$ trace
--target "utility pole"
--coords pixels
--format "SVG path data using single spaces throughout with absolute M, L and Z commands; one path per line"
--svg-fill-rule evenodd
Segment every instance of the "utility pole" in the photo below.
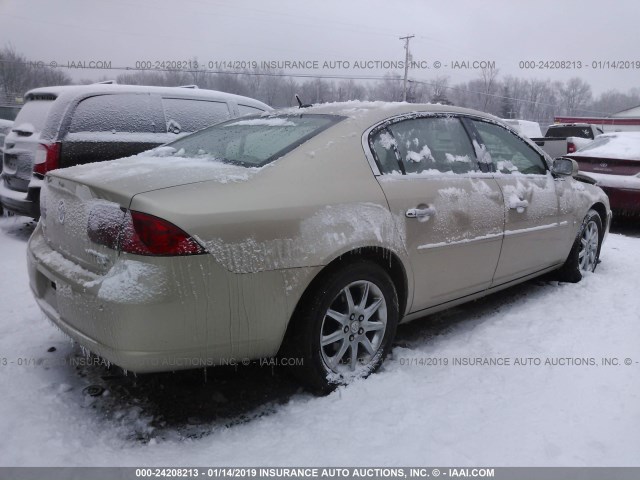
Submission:
M 403 101 L 406 102 L 407 98 L 407 80 L 408 74 L 409 52 L 409 40 L 416 35 L 408 35 L 404 37 L 400 37 L 400 40 L 405 40 L 405 67 L 404 71 L 403 92 Z

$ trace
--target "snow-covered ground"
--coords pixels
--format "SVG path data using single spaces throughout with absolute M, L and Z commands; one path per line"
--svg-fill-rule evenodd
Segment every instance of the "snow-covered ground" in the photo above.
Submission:
M 33 227 L 20 217 L 0 219 L 0 384 L 0 466 L 77 465 L 133 466 L 138 465 L 353 465 L 640 466 L 640 260 L 640 238 L 610 234 L 597 271 L 575 285 L 536 280 L 488 298 L 400 328 L 396 347 L 380 373 L 319 399 L 302 392 L 283 375 L 273 375 L 270 366 L 216 369 L 203 372 L 125 377 L 117 370 L 98 365 L 70 365 L 84 360 L 80 351 L 44 318 L 31 298 L 25 268 L 25 244 Z M 508 359 L 511 365 L 453 365 L 454 359 Z M 539 358 L 542 365 L 514 366 L 515 359 Z M 92 384 L 106 389 L 95 398 L 85 389 Z M 602 365 L 603 358 L 616 358 L 620 365 Z M 545 359 L 562 360 L 563 365 L 545 365 Z M 582 358 L 588 365 L 574 365 Z

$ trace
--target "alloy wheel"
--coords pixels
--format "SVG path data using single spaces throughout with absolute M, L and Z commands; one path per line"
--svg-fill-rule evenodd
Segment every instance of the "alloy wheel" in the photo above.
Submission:
M 320 331 L 320 344 L 322 360 L 328 369 L 337 373 L 355 373 L 360 368 L 373 364 L 376 356 L 380 350 L 387 326 L 387 307 L 385 298 L 380 288 L 370 281 L 355 281 L 344 287 L 333 300 L 325 313 Z
M 580 269 L 584 271 L 594 271 L 597 263 L 599 239 L 599 232 L 598 227 L 595 221 L 590 220 L 584 229 L 580 240 L 581 244 L 578 256 L 579 260 Z

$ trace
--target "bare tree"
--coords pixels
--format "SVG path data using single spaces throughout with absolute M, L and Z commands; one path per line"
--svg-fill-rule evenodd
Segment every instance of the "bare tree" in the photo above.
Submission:
M 235 72 L 230 72 L 228 73 L 220 73 L 214 75 L 212 85 L 214 89 L 221 91 L 240 95 L 251 96 L 251 93 L 243 78 Z
M 434 103 L 449 104 L 451 103 L 448 97 L 449 90 L 449 82 L 450 80 L 448 76 L 437 76 L 431 83 L 431 90 L 430 101 Z
M 9 45 L 0 50 L 0 88 L 6 97 L 20 97 L 27 91 L 33 88 L 44 86 L 71 84 L 71 80 L 69 76 L 61 70 L 55 69 L 29 61 L 26 57 L 16 52 L 11 45 Z
M 640 91 L 637 87 L 632 89 L 627 93 L 622 93 L 616 90 L 610 90 L 601 94 L 599 98 L 592 103 L 590 108 L 603 114 L 610 114 L 618 112 L 625 109 L 640 105 Z
M 483 107 L 482 110 L 485 111 L 489 111 L 489 107 L 494 104 L 493 97 L 499 90 L 497 83 L 497 78 L 499 71 L 494 65 L 490 67 L 486 67 L 481 69 L 481 77 L 483 89 L 484 97 Z
M 395 101 L 402 101 L 403 95 L 403 90 L 402 77 L 398 74 L 388 73 L 384 75 L 384 79 L 373 85 L 369 90 L 369 98 L 372 100 Z
M 296 104 L 295 95 L 299 90 L 300 86 L 296 80 L 292 77 L 289 77 L 285 82 L 284 86 L 281 92 L 281 97 L 275 105 L 280 106 L 293 106 Z
M 577 77 L 572 77 L 564 86 L 560 86 L 559 90 L 561 97 L 562 104 L 566 113 L 569 115 L 574 115 L 585 109 L 592 98 L 591 86 L 583 80 Z

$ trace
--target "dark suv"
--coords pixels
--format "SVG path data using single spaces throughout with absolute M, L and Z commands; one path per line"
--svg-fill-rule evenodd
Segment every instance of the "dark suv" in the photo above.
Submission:
M 45 174 L 50 170 L 81 164 L 109 160 L 133 155 L 166 143 L 220 121 L 246 114 L 272 110 L 268 105 L 247 97 L 191 87 L 159 87 L 106 84 L 50 87 L 31 90 L 25 96 L 25 103 L 15 120 L 12 130 L 5 138 L 2 177 L 0 184 L 0 203 L 4 208 L 17 214 L 38 218 L 40 186 Z

